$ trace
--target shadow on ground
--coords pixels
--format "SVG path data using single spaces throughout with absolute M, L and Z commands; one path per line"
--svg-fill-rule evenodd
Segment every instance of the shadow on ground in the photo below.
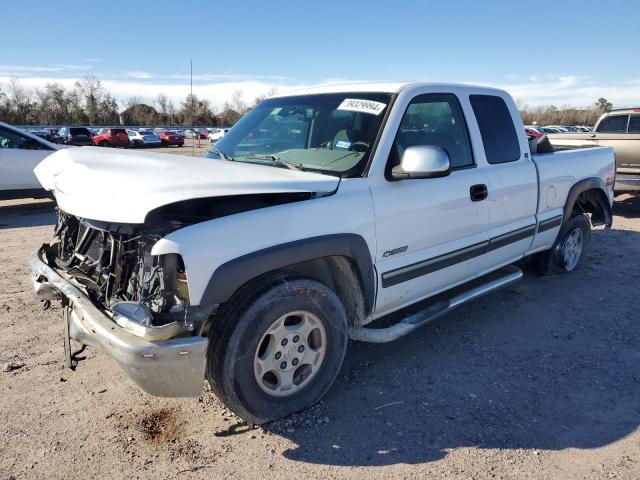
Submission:
M 423 463 L 440 459 L 450 450 L 462 447 L 557 450 L 568 448 L 589 449 L 610 444 L 633 432 L 640 423 L 640 337 L 638 308 L 631 302 L 612 303 L 608 298 L 633 299 L 640 280 L 640 234 L 631 231 L 594 231 L 589 257 L 575 273 L 541 278 L 529 276 L 511 288 L 485 297 L 394 343 L 379 345 L 351 343 L 341 374 L 320 408 L 331 419 L 327 425 L 305 424 L 305 413 L 293 428 L 276 428 L 277 432 L 299 445 L 283 454 L 290 460 L 318 464 L 355 466 Z M 611 248 L 612 244 L 626 253 L 623 257 Z M 635 257 L 635 268 L 628 261 Z
M 624 195 L 616 197 L 613 207 L 613 214 L 627 218 L 640 218 L 640 197 L 639 193 L 634 195 Z
M 0 229 L 6 229 L 30 227 L 49 225 L 54 225 L 56 221 L 56 216 L 54 210 L 55 205 L 53 201 L 45 201 L 36 203 L 10 203 L 4 202 L 0 203 Z

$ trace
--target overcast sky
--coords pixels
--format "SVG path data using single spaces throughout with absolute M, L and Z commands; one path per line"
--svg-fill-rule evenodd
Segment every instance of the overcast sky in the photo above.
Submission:
M 189 58 L 194 62 L 194 93 L 218 105 L 242 88 L 248 100 L 276 85 L 280 91 L 321 84 L 379 81 L 424 81 L 484 84 L 503 88 L 528 105 L 557 104 L 589 105 L 604 96 L 618 107 L 640 105 L 640 56 L 637 31 L 640 24 L 640 2 L 635 0 L 532 2 L 467 0 L 395 2 L 326 0 L 320 2 L 288 1 L 238 1 L 234 2 L 170 1 L 100 2 L 31 0 L 26 2 L 4 2 L 0 10 L 0 88 L 4 89 L 10 77 L 18 77 L 23 85 L 37 88 L 54 81 L 70 86 L 83 75 L 95 75 L 121 102 L 134 95 L 147 100 L 162 92 L 179 101 L 189 92 Z

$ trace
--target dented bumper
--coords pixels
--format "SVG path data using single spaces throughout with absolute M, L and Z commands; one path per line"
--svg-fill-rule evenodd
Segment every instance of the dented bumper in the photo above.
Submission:
M 83 344 L 100 349 L 118 363 L 130 379 L 146 392 L 152 395 L 164 397 L 196 397 L 201 394 L 204 378 L 206 354 L 208 343 L 208 338 L 197 336 L 152 342 L 128 332 L 100 310 L 74 285 L 46 264 L 43 258 L 43 248 L 32 254 L 29 260 L 34 278 L 34 288 L 38 297 L 43 300 L 63 299 L 65 304 L 69 306 L 68 325 L 69 337 Z

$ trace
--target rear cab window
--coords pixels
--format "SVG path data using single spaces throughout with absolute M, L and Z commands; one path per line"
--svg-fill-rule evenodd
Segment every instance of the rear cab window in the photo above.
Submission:
M 629 115 L 612 115 L 605 118 L 601 120 L 596 129 L 596 133 L 627 133 L 627 125 L 629 121 Z
M 471 95 L 470 100 L 480 131 L 486 158 L 489 164 L 509 163 L 520 159 L 520 149 L 518 137 L 510 112 L 505 102 L 501 97 L 493 95 Z
M 631 115 L 628 126 L 628 133 L 633 134 L 640 134 L 640 115 Z

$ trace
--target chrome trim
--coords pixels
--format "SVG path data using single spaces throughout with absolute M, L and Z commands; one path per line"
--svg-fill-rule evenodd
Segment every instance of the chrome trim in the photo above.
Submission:
M 206 353 L 209 339 L 197 336 L 152 342 L 127 332 L 93 304 L 78 288 L 46 264 L 41 255 L 49 246 L 44 245 L 29 257 L 29 263 L 34 275 L 34 287 L 38 284 L 43 284 L 59 292 L 69 304 L 69 336 L 83 344 L 100 349 L 118 363 L 130 379 L 146 392 L 152 395 L 164 397 L 197 397 L 201 395 L 204 378 Z

